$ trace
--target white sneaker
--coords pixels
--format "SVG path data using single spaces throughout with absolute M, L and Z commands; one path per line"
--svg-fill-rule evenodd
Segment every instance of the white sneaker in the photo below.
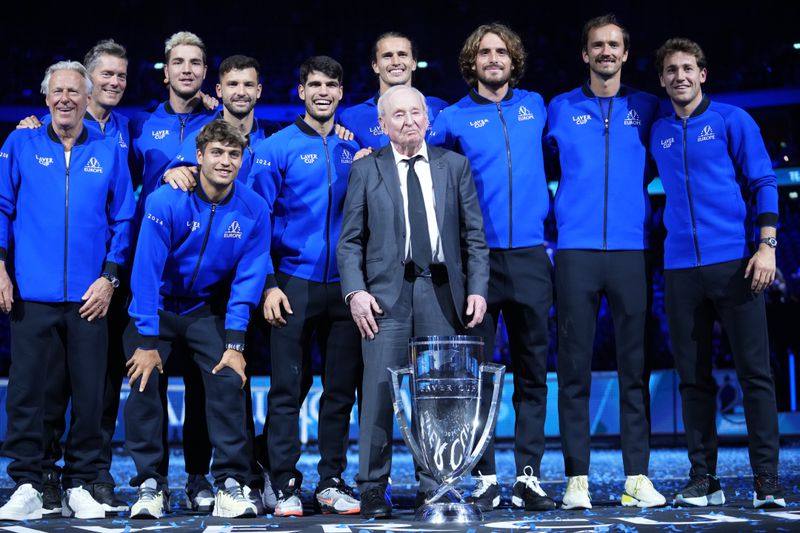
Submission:
M 592 509 L 591 499 L 588 482 L 588 476 L 582 475 L 580 476 L 573 476 L 568 478 L 566 490 L 562 502 L 562 509 Z
M 302 502 L 300 498 L 300 487 L 295 487 L 296 479 L 292 478 L 284 489 L 277 492 L 277 502 L 274 511 L 274 516 L 303 516 L 303 511 Z
M 641 508 L 657 507 L 665 505 L 666 501 L 665 497 L 656 490 L 647 476 L 640 474 L 641 475 L 627 476 L 625 484 L 625 491 L 621 498 L 621 502 L 622 506 L 635 506 Z
M 264 483 L 264 487 L 261 493 L 263 505 L 266 511 L 270 512 L 274 510 L 277 504 L 277 497 L 273 489 L 269 475 L 266 471 L 263 474 Z
M 225 488 L 217 491 L 212 515 L 217 517 L 230 518 L 252 518 L 258 515 L 256 507 L 245 494 L 240 484 L 234 478 L 227 478 L 225 482 Z
M 105 518 L 105 508 L 92 497 L 90 493 L 81 486 L 77 486 L 66 490 L 62 502 L 62 516 L 67 517 L 72 517 L 80 519 L 90 519 Z
M 322 513 L 351 514 L 358 514 L 360 511 L 360 501 L 356 498 L 352 488 L 339 478 L 332 478 L 333 484 L 321 489 L 318 487 L 315 493 L 315 499 L 319 508 Z
M 43 512 L 42 493 L 33 488 L 31 484 L 27 483 L 17 487 L 9 499 L 0 509 L 0 520 L 12 520 L 16 521 L 41 519 Z
M 144 518 L 159 519 L 166 513 L 165 499 L 163 491 L 157 489 L 157 484 L 156 480 L 152 478 L 148 478 L 138 487 L 138 499 L 131 507 L 131 518 Z

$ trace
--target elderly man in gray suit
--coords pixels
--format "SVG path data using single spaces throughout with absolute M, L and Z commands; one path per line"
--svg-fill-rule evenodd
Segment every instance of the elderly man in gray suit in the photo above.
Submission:
M 387 489 L 391 467 L 393 415 L 387 368 L 408 364 L 408 337 L 457 334 L 480 323 L 484 317 L 489 274 L 488 251 L 483 230 L 483 221 L 469 164 L 463 156 L 425 143 L 428 117 L 424 95 L 410 86 L 394 86 L 383 94 L 378 101 L 379 122 L 392 142 L 376 152 L 354 163 L 351 170 L 337 255 L 343 294 L 361 334 L 364 363 L 362 410 L 360 420 L 358 485 L 362 495 L 361 514 L 369 518 L 385 518 L 391 516 L 391 504 Z M 438 485 L 421 474 L 417 504 Z

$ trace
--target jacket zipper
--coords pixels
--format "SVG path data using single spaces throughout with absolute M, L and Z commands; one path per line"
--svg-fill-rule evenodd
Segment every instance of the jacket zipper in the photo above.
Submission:
M 330 260 L 330 220 L 332 204 L 332 187 L 331 164 L 326 137 L 322 137 L 326 157 L 328 186 L 328 201 L 326 213 L 325 233 L 326 245 L 326 252 L 324 276 L 325 283 L 328 283 Z
M 694 213 L 690 187 L 687 149 L 688 119 L 683 119 L 683 151 L 684 165 L 686 185 L 687 197 L 689 205 L 692 228 L 693 238 L 696 254 L 697 266 L 701 266 L 701 257 L 697 234 L 696 222 Z
M 609 101 L 608 114 L 607 117 L 603 109 L 602 103 L 598 97 L 598 102 L 600 106 L 601 115 L 603 119 L 604 123 L 605 149 L 605 164 L 604 187 L 604 201 L 603 236 L 603 249 L 607 250 L 608 201 L 609 171 L 609 155 L 610 133 L 610 118 L 612 113 L 613 101 L 613 97 Z
M 188 122 L 188 117 L 184 119 L 179 115 L 178 116 L 178 117 L 180 125 L 180 132 L 179 137 L 181 145 L 183 142 L 184 133 L 186 122 Z
M 191 281 L 189 287 L 189 291 L 191 291 L 193 287 L 199 272 L 200 267 L 204 252 L 206 248 L 209 236 L 212 227 L 212 223 L 217 206 L 214 202 L 211 207 L 211 215 L 210 215 L 207 228 L 197 262 L 196 267 L 192 276 Z
M 68 285 L 67 281 L 68 263 L 68 228 L 69 214 L 69 180 L 71 157 L 70 155 L 70 161 L 67 161 L 66 154 L 65 152 L 65 166 L 66 170 L 65 175 L 65 221 L 64 244 L 64 302 L 68 302 Z
M 507 125 L 501 110 L 500 102 L 496 102 L 497 110 L 502 125 L 505 138 L 508 166 L 509 188 L 509 232 L 508 236 L 509 242 L 508 247 L 513 249 L 513 191 L 512 168 L 512 162 L 509 137 L 508 132 Z

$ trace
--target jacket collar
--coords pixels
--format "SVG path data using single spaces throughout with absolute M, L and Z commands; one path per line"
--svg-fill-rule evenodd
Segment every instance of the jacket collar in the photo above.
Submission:
M 198 102 L 198 103 L 188 114 L 196 114 L 202 112 L 204 108 L 202 102 Z M 167 100 L 164 104 L 164 108 L 167 113 L 173 115 L 177 114 L 175 110 L 171 107 L 170 102 Z
M 208 197 L 199 183 L 199 178 L 198 181 L 198 185 L 195 189 L 196 194 L 198 199 L 203 202 L 210 205 L 215 204 Z M 236 181 L 235 179 L 227 196 L 220 201 L 216 203 L 218 206 L 222 206 L 228 204 L 234 196 L 236 185 Z
M 597 97 L 592 91 L 590 86 L 590 82 L 588 80 L 581 88 L 582 93 L 589 98 L 595 98 Z M 619 90 L 614 96 L 614 98 L 617 98 L 625 96 L 628 94 L 629 90 L 626 86 L 621 84 Z
M 702 100 L 688 118 L 693 118 L 698 116 L 704 113 L 709 107 L 711 102 L 707 95 L 704 94 Z M 674 118 L 678 120 L 682 120 L 684 119 L 676 114 L 678 113 L 673 113 Z
M 480 105 L 488 105 L 496 103 L 480 95 L 475 88 L 470 89 L 469 96 L 472 101 Z M 513 96 L 513 88 L 509 87 L 508 91 L 502 100 L 504 102 L 511 100 Z
M 47 133 L 51 140 L 59 144 L 63 144 L 60 138 L 56 133 L 51 122 L 47 127 Z M 76 146 L 84 143 L 88 138 L 88 128 L 84 126 L 81 132 L 75 142 L 73 146 Z

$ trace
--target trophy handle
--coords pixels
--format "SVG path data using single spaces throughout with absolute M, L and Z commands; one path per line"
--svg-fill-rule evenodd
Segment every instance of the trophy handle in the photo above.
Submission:
M 425 501 L 428 503 L 436 501 L 448 492 L 452 490 L 462 475 L 473 468 L 485 451 L 489 444 L 497 422 L 500 399 L 503 387 L 503 376 L 506 366 L 493 363 L 482 363 L 480 367 L 481 384 L 484 373 L 493 374 L 493 388 L 491 404 L 483 432 L 475 448 L 466 461 L 460 467 L 445 478 L 433 496 Z M 478 411 L 480 408 L 481 388 L 479 385 L 479 402 Z
M 432 475 L 419 445 L 414 438 L 404 411 L 401 393 L 402 376 L 406 375 L 411 376 L 414 374 L 411 366 L 404 367 L 388 368 L 391 378 L 391 391 L 394 413 L 399 429 L 417 464 L 426 470 L 428 474 Z

